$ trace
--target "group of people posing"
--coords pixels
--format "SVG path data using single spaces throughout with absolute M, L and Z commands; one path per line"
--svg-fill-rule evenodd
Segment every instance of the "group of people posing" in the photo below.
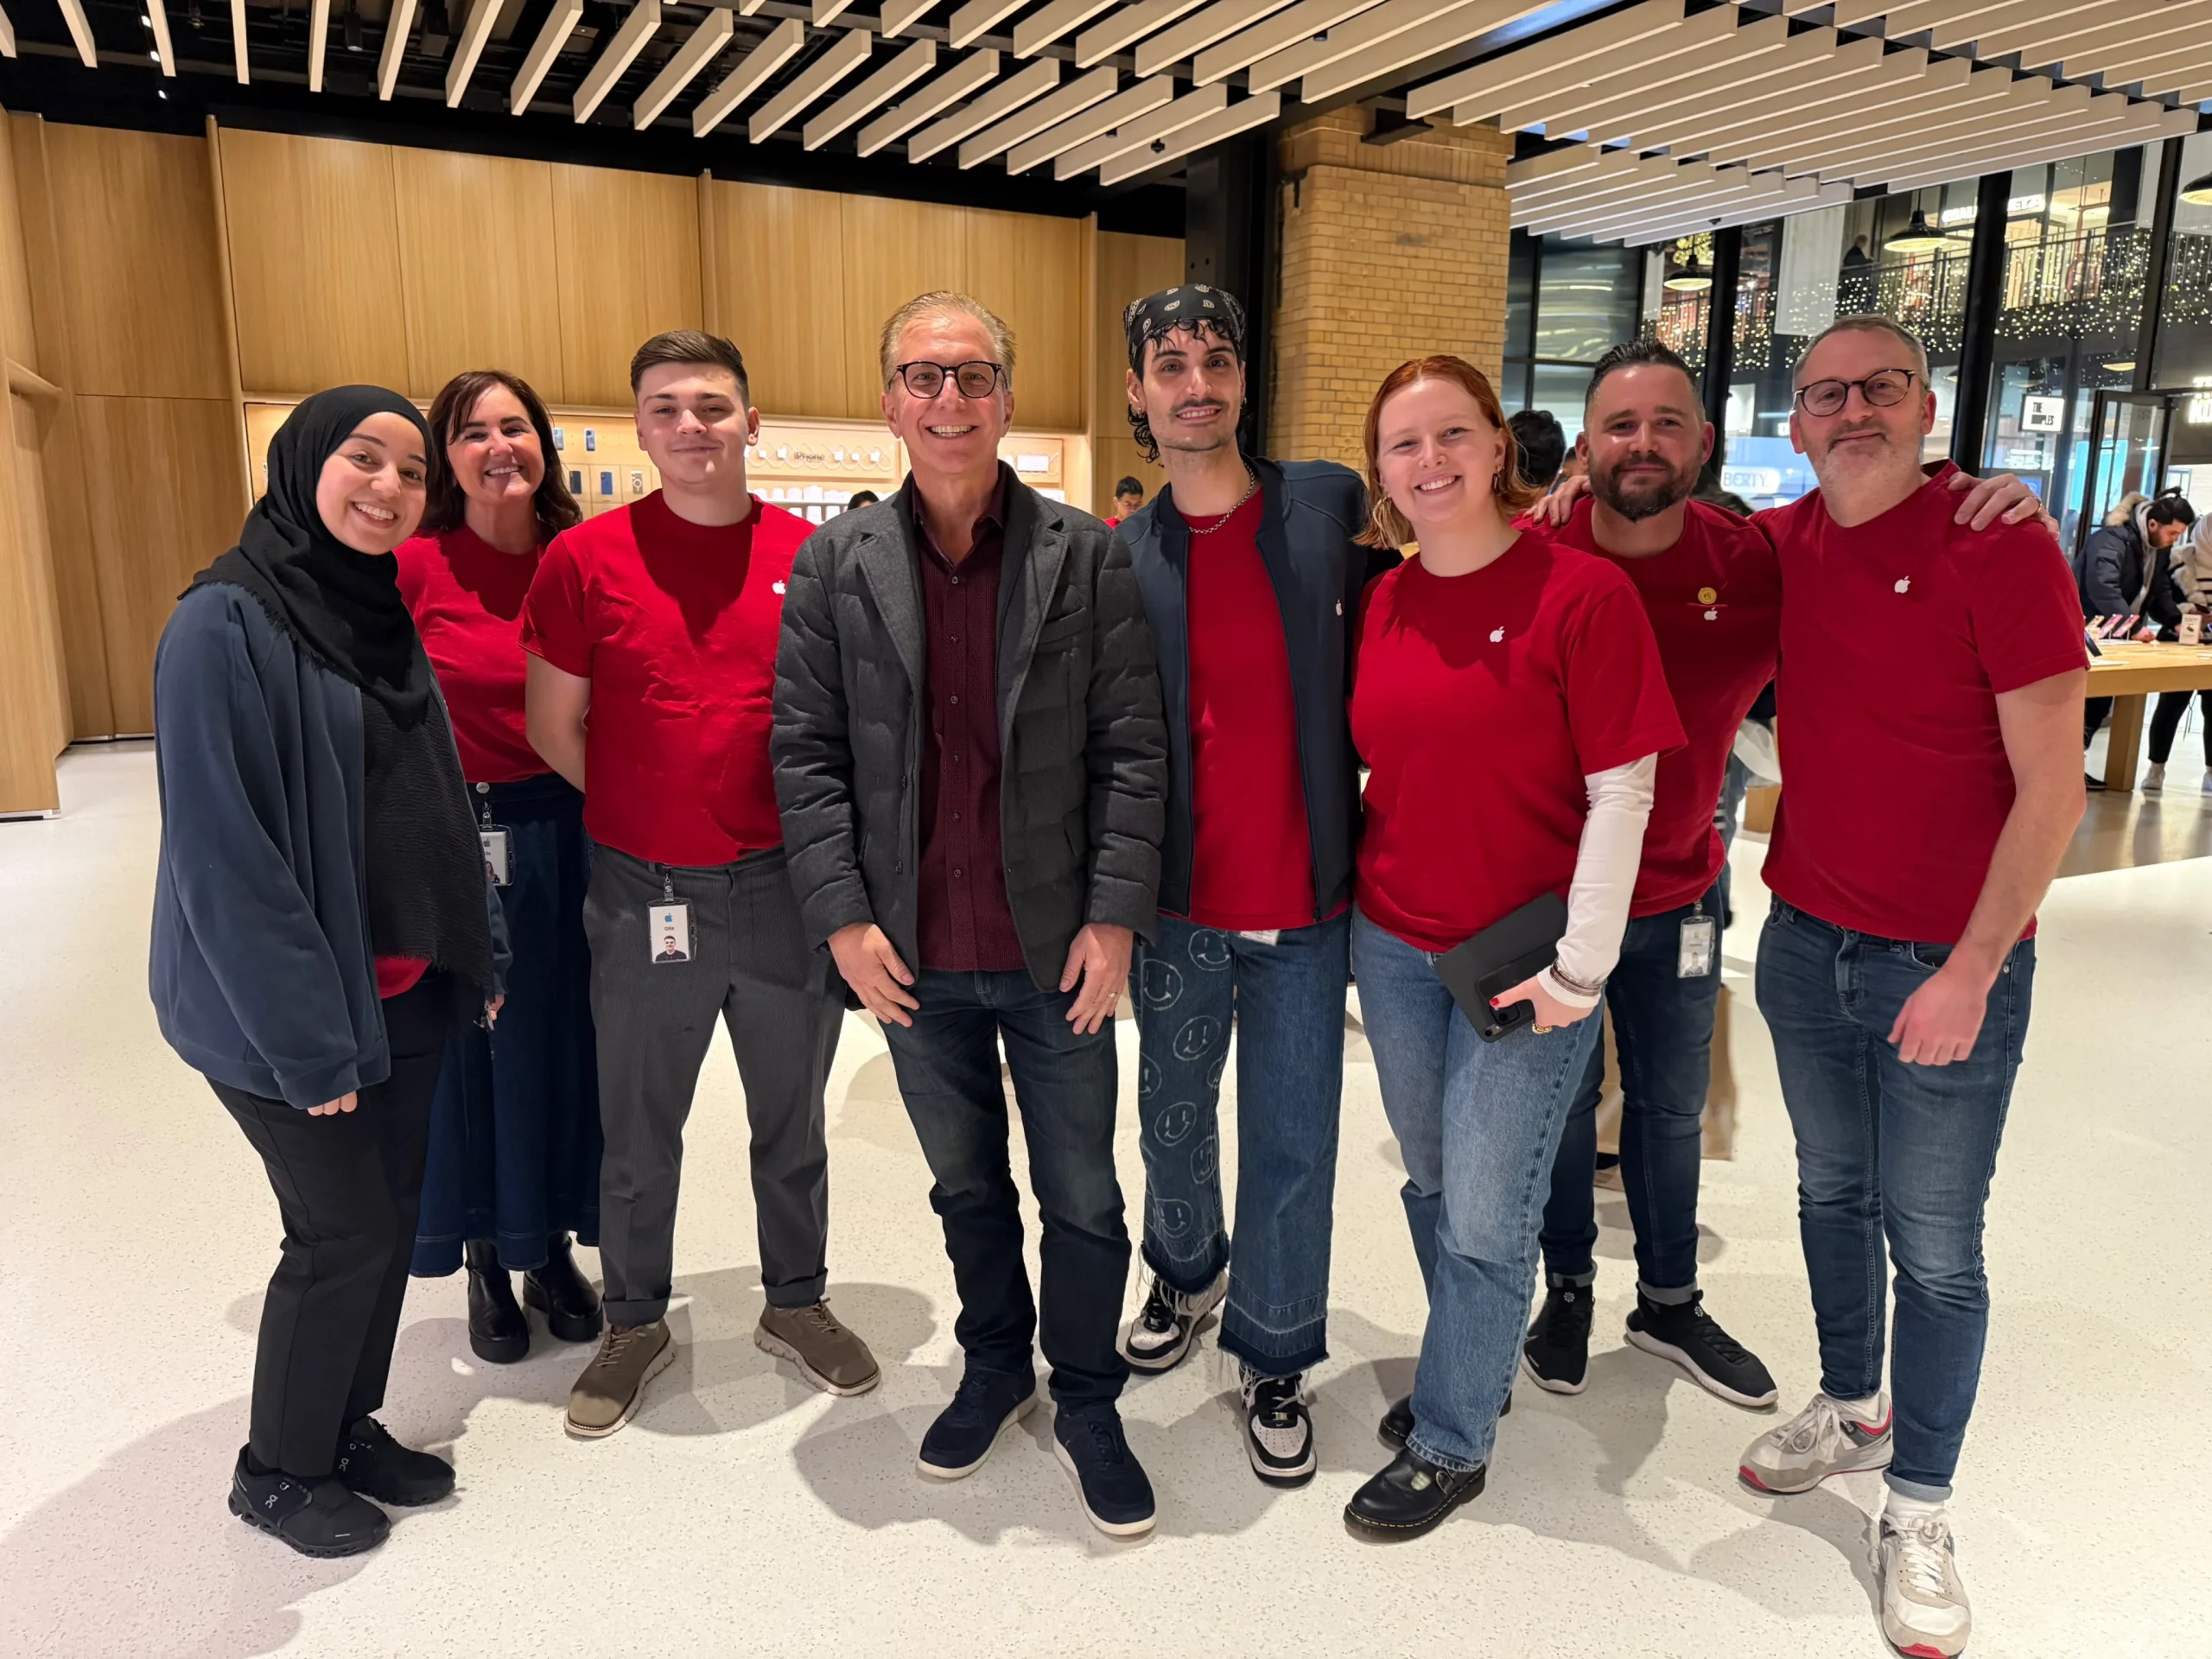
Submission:
M 1768 1493 L 1886 1466 L 1879 1548 L 1885 1632 L 1908 1653 L 1957 1654 L 1970 1625 L 1944 1509 L 1974 1395 L 1987 1313 L 1980 1221 L 2030 1008 L 2035 909 L 2082 809 L 2082 621 L 2067 567 L 2024 487 L 1920 462 L 1936 405 L 1920 342 L 1878 317 L 1841 319 L 1802 359 L 1791 429 L 1821 489 L 1749 521 L 1691 499 L 1713 442 L 1691 372 L 1657 343 L 1618 346 L 1592 372 L 1578 480 L 1539 500 L 1487 378 L 1449 355 L 1392 370 L 1366 412 L 1364 471 L 1246 453 L 1243 311 L 1223 289 L 1185 284 L 1128 306 L 1129 421 L 1168 486 L 1114 527 L 1029 488 L 998 457 L 1014 412 L 1014 340 L 972 297 L 924 294 L 881 330 L 882 412 L 912 463 L 902 489 L 817 528 L 749 493 L 744 462 L 759 423 L 738 349 L 696 331 L 656 336 L 633 359 L 638 430 L 663 489 L 581 523 L 537 396 L 505 372 L 461 376 L 423 416 L 396 393 L 346 386 L 304 401 L 270 444 L 266 496 L 175 609 L 156 666 L 162 841 L 151 974 L 162 1026 L 261 1154 L 283 1218 L 231 1509 L 313 1555 L 374 1547 L 394 1505 L 442 1498 L 454 1474 L 378 1423 L 408 1272 L 468 1271 L 471 1346 L 494 1363 L 528 1349 L 511 1269 L 556 1338 L 595 1342 L 565 1419 L 586 1440 L 621 1429 L 677 1351 L 668 1319 L 683 1127 L 716 1018 L 728 1024 L 747 1103 L 764 1295 L 756 1342 L 834 1395 L 875 1387 L 875 1358 L 828 1306 L 825 1086 L 847 1007 L 878 1017 L 927 1166 L 957 1287 L 963 1377 L 917 1449 L 922 1477 L 967 1477 L 1038 1401 L 1040 1347 L 1055 1408 L 1051 1442 L 1092 1523 L 1118 1537 L 1151 1530 L 1155 1498 L 1116 1409 L 1128 1375 L 1173 1369 L 1210 1327 L 1242 1366 L 1244 1449 L 1258 1479 L 1294 1488 L 1318 1467 L 1305 1378 L 1323 1362 L 1348 985 L 1407 1169 L 1403 1205 L 1430 1307 L 1412 1392 L 1378 1426 L 1394 1455 L 1344 1511 L 1367 1537 L 1414 1538 L 1480 1493 L 1516 1376 L 1573 1395 L 1588 1376 L 1601 1003 L 1616 1033 L 1637 1286 L 1626 1338 L 1739 1407 L 1772 1407 L 1775 1380 L 1705 1309 L 1696 1263 L 1700 1135 L 1719 979 L 1722 778 L 1738 724 L 1775 675 L 1788 763 L 1757 982 L 1799 1150 L 1802 1228 L 1823 1373 L 1809 1405 L 1751 1442 L 1739 1477 Z M 1435 964 L 1544 894 L 1564 903 L 1554 946 L 1478 1030 Z M 1132 1248 L 1114 1157 L 1118 998 L 1138 1022 L 1144 1294 L 1124 1324 Z M 1026 1269 L 1002 1055 L 1042 1227 L 1040 1284 Z M 1235 1030 L 1237 1172 L 1226 1213 L 1217 1105 Z M 601 1291 L 575 1268 L 569 1238 L 599 1246 Z

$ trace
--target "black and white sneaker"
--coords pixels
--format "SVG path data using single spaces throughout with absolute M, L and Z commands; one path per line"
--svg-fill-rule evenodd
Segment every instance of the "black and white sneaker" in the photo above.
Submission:
M 1592 1321 L 1592 1287 L 1554 1284 L 1548 1287 L 1545 1300 L 1523 1344 L 1523 1370 L 1540 1387 L 1552 1393 L 1578 1395 L 1586 1388 L 1588 1349 Z
M 1192 1348 L 1200 1324 L 1225 1298 L 1228 1274 L 1225 1270 L 1207 1287 L 1190 1295 L 1176 1291 L 1155 1274 L 1144 1305 L 1126 1329 L 1121 1348 L 1123 1357 L 1137 1370 L 1152 1374 L 1166 1372 L 1180 1362 Z
M 1734 1339 L 1702 1309 L 1700 1291 L 1684 1304 L 1654 1304 L 1639 1292 L 1637 1306 L 1626 1319 L 1626 1339 L 1637 1347 L 1675 1362 L 1701 1386 L 1720 1398 L 1750 1408 L 1764 1408 L 1776 1404 L 1777 1384 L 1762 1362 Z
M 1255 1472 L 1263 1483 L 1281 1487 L 1302 1486 L 1312 1480 L 1318 1468 L 1312 1421 L 1302 1391 L 1302 1372 L 1280 1377 L 1258 1377 L 1247 1368 L 1243 1376 L 1244 1436 L 1248 1456 Z

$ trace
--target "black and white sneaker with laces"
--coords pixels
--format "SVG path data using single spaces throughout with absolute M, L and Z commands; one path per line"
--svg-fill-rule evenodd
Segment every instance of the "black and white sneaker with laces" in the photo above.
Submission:
M 1592 1287 L 1552 1282 L 1548 1288 L 1545 1300 L 1523 1344 L 1523 1370 L 1538 1386 L 1552 1393 L 1578 1395 L 1586 1388 L 1588 1349 L 1592 1321 Z
M 1151 1374 L 1166 1372 L 1182 1361 L 1193 1345 L 1200 1324 L 1225 1298 L 1228 1275 L 1225 1269 L 1204 1290 L 1188 1294 L 1176 1291 L 1155 1274 L 1144 1305 L 1126 1328 L 1120 1350 L 1134 1370 Z
M 1302 1389 L 1302 1372 L 1280 1377 L 1261 1377 L 1246 1367 L 1243 1374 L 1244 1436 L 1248 1456 L 1255 1474 L 1265 1484 L 1283 1487 L 1302 1486 L 1313 1479 L 1317 1469 L 1313 1424 Z
M 1777 1385 L 1764 1364 L 1733 1338 L 1701 1308 L 1701 1292 L 1694 1292 L 1688 1303 L 1656 1304 L 1639 1292 L 1637 1306 L 1626 1318 L 1626 1338 L 1632 1345 L 1675 1362 L 1701 1386 L 1720 1398 L 1751 1409 L 1774 1406 L 1777 1397 Z

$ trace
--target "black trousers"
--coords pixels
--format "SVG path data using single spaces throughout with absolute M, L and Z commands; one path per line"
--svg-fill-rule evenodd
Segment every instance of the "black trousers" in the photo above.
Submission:
M 2192 698 L 2201 697 L 2206 716 L 2203 739 L 2209 765 L 2212 765 L 2212 689 L 2200 692 L 2183 690 L 2160 693 L 2149 724 L 2148 758 L 2152 764 L 2164 765 L 2170 758 L 2172 745 Z
M 419 1208 L 431 1104 L 449 1027 L 452 992 L 442 976 L 429 976 L 414 988 L 383 1003 L 392 1059 L 388 1081 L 362 1091 L 355 1111 L 323 1116 L 214 1082 L 210 1084 L 262 1159 L 284 1224 L 279 1263 L 269 1283 L 260 1324 L 251 1414 L 250 1450 L 263 1465 L 310 1479 L 330 1474 L 345 1427 L 381 1407 L 406 1285 Z

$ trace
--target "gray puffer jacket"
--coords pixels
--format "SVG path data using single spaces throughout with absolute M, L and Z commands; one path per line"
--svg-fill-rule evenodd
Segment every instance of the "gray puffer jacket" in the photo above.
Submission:
M 1127 550 L 1099 519 L 1038 494 L 1002 467 L 1007 514 L 996 679 L 1001 750 L 1001 827 L 1007 899 L 1033 982 L 1055 990 L 1074 934 L 1091 921 L 1128 926 L 1149 939 L 1154 931 L 1167 766 L 1154 647 Z M 920 775 L 925 706 L 925 636 L 910 480 L 888 499 L 837 517 L 807 539 L 796 556 L 785 602 L 771 747 L 785 845 L 808 937 L 817 944 L 852 923 L 876 923 L 906 963 L 918 964 Z

